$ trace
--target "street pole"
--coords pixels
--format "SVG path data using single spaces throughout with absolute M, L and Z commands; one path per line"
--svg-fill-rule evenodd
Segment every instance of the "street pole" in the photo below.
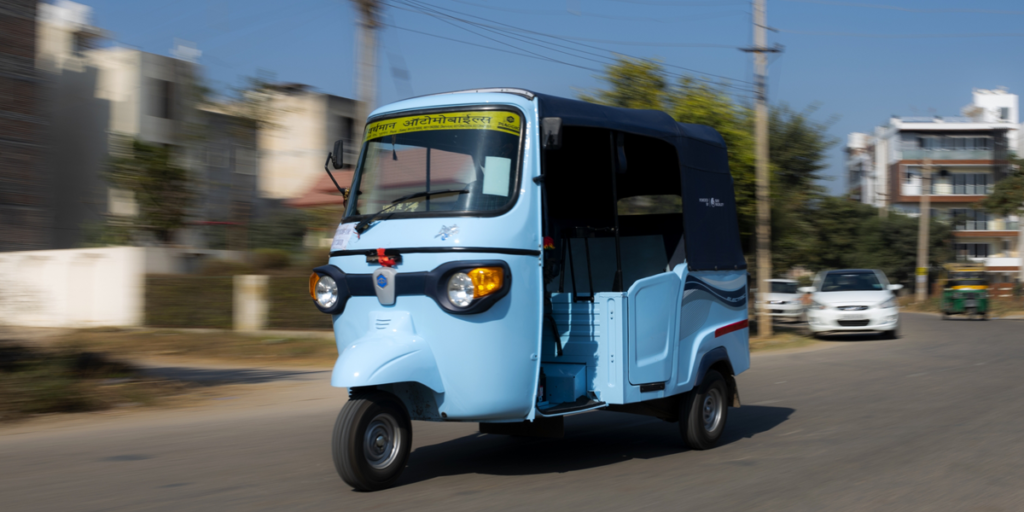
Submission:
M 757 313 L 758 335 L 762 337 L 772 336 L 772 323 L 765 298 L 769 292 L 769 280 L 772 276 L 770 232 L 770 190 L 768 130 L 768 113 L 766 97 L 767 48 L 766 33 L 766 11 L 765 0 L 754 0 L 753 24 L 754 36 L 754 46 L 751 50 L 754 54 L 756 98 L 755 115 L 756 198 L 757 206 L 756 236 L 757 240 L 756 260 L 758 289 L 757 300 Z
M 921 303 L 927 299 L 928 292 L 927 287 L 928 279 L 930 208 L 930 189 L 932 168 L 931 160 L 926 158 L 922 167 L 918 243 L 916 282 L 916 302 Z
M 360 15 L 359 26 L 359 63 L 357 83 L 357 98 L 360 102 L 357 122 L 364 124 L 367 118 L 374 108 L 376 88 L 376 30 L 379 25 L 379 8 L 377 0 L 352 0 L 356 6 Z M 360 144 L 362 140 L 361 135 L 356 144 Z

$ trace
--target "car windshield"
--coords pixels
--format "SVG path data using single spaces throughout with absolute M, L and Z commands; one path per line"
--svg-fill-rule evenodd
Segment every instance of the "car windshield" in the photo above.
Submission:
M 433 212 L 467 213 L 496 212 L 508 208 L 514 200 L 518 180 L 521 117 L 518 113 L 491 110 L 423 114 L 376 121 L 368 124 L 361 163 L 355 174 L 345 219 L 386 213 L 404 217 L 418 216 Z
M 853 272 L 849 273 L 835 272 L 829 272 L 824 279 L 821 288 L 821 292 L 854 291 L 871 291 L 882 290 L 883 288 L 874 272 Z
M 771 293 L 789 294 L 793 294 L 797 293 L 797 283 L 783 282 L 771 282 Z

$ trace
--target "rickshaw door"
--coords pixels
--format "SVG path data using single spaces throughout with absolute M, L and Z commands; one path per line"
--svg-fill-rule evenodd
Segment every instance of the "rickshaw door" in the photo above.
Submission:
M 676 273 L 667 272 L 638 280 L 631 286 L 627 297 L 628 303 L 628 348 L 629 360 L 628 379 L 631 384 L 636 385 L 667 382 L 671 376 L 675 343 L 675 321 L 679 311 L 679 298 L 680 278 Z

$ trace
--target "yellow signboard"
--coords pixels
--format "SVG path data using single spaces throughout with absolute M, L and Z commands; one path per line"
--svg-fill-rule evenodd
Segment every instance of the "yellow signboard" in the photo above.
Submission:
M 928 275 L 928 269 L 925 267 L 918 267 L 917 270 L 917 275 L 921 276 L 925 276 Z
M 521 121 L 519 115 L 510 112 L 498 111 L 468 111 L 460 112 L 429 114 L 388 119 L 368 124 L 365 131 L 365 141 L 391 135 L 434 130 L 467 129 L 478 129 L 499 131 L 519 136 L 521 129 Z

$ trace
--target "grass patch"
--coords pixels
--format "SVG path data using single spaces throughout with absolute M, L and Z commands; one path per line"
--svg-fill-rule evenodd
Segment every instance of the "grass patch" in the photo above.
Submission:
M 337 349 L 333 337 L 293 337 L 244 335 L 231 332 L 197 332 L 155 329 L 149 330 L 127 329 L 95 329 L 77 331 L 63 338 L 63 342 L 76 344 L 92 351 L 116 354 L 122 357 L 142 359 L 154 357 L 166 357 L 243 364 L 275 364 L 320 365 L 333 363 L 337 357 Z
M 816 344 L 816 340 L 810 337 L 794 333 L 777 333 L 772 336 L 766 338 L 754 337 L 750 338 L 749 346 L 752 352 L 759 351 L 800 348 Z
M 144 377 L 133 366 L 112 360 L 101 354 L 84 350 L 79 346 L 61 344 L 43 349 L 30 347 L 10 342 L 0 342 L 0 421 L 10 421 L 36 414 L 94 411 L 129 405 L 151 405 L 170 395 L 181 393 L 186 386 L 181 383 Z

